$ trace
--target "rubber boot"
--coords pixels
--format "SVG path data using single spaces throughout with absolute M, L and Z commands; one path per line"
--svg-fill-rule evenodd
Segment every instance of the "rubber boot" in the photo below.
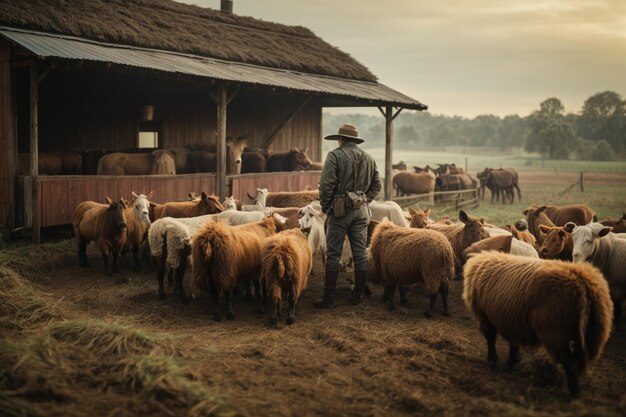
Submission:
M 361 303 L 365 290 L 366 284 L 367 270 L 355 270 L 354 277 L 355 275 L 355 282 L 354 293 L 352 303 L 353 305 L 357 305 Z
M 334 308 L 335 306 L 335 293 L 338 275 L 339 275 L 339 271 L 332 271 L 327 269 L 325 272 L 324 290 L 324 294 L 322 298 L 318 300 L 313 303 L 314 307 L 319 309 Z

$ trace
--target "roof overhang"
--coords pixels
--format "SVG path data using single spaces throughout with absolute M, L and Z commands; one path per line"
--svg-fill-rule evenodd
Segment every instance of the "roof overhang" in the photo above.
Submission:
M 269 86 L 276 88 L 294 90 L 328 96 L 343 97 L 343 99 L 331 101 L 349 106 L 389 106 L 426 111 L 427 106 L 399 92 L 379 83 L 345 79 L 219 60 L 195 55 L 100 42 L 81 38 L 31 31 L 0 26 L 0 35 L 25 49 L 40 59 L 47 60 L 57 59 L 75 61 L 84 61 L 146 69 L 161 72 L 178 74 L 255 85 Z

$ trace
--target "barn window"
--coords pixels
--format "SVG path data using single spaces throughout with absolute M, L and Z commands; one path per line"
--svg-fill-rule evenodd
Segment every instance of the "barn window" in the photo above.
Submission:
M 138 141 L 137 148 L 158 148 L 158 132 L 150 131 L 138 131 Z

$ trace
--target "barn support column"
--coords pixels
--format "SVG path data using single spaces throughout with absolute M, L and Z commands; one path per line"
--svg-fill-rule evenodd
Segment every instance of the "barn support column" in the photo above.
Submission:
M 29 209 L 31 213 L 32 225 L 32 240 L 37 243 L 41 243 L 41 216 L 39 204 L 39 183 L 38 178 L 39 174 L 38 165 L 38 156 L 39 152 L 38 147 L 38 89 L 39 79 L 37 66 L 32 66 L 30 72 L 30 176 L 32 196 L 31 197 L 31 206 Z
M 228 102 L 227 91 L 227 86 L 225 82 L 219 82 L 217 89 L 217 148 L 216 157 L 217 161 L 216 178 L 216 188 L 220 201 L 224 201 L 226 194 L 226 143 L 227 109 Z
M 393 121 L 399 114 L 402 110 L 402 108 L 398 108 L 394 114 L 392 106 L 387 106 L 384 111 L 380 106 L 378 108 L 385 118 L 386 123 L 385 134 L 385 154 L 384 189 L 384 200 L 390 200 L 392 196 L 392 169 L 393 147 Z

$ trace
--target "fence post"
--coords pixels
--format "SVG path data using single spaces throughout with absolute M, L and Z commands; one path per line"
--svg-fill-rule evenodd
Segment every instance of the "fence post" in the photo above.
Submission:
M 580 190 L 582 192 L 584 192 L 583 174 L 583 172 L 580 172 L 580 180 L 579 178 Z

